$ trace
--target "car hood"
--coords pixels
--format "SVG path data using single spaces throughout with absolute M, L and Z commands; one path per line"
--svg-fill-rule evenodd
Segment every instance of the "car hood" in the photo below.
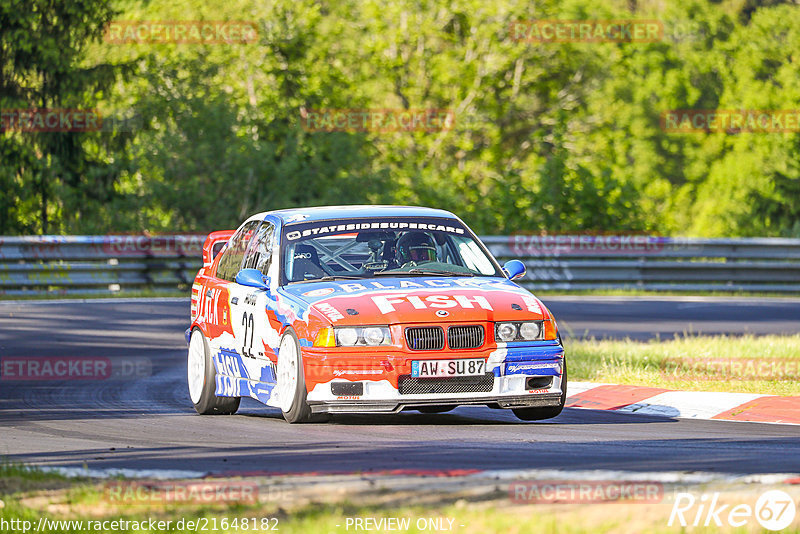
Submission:
M 474 277 L 417 277 L 379 278 L 364 280 L 349 280 L 293 284 L 282 288 L 287 295 L 314 309 L 336 325 L 502 321 L 507 320 L 534 320 L 549 317 L 544 305 L 527 290 L 504 278 Z

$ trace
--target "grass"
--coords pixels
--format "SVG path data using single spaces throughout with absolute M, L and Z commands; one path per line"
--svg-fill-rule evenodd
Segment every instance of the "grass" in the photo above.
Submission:
M 400 532 L 454 532 L 462 534 L 522 533 L 617 533 L 640 532 L 667 533 L 681 530 L 666 526 L 672 507 L 671 491 L 665 489 L 663 501 L 648 504 L 625 502 L 574 504 L 532 504 L 511 502 L 504 484 L 499 483 L 495 492 L 476 497 L 446 496 L 432 504 L 403 505 L 384 500 L 377 505 L 379 490 L 364 503 L 355 504 L 337 491 L 320 494 L 317 502 L 276 503 L 268 500 L 247 504 L 226 503 L 204 504 L 149 502 L 133 506 L 110 502 L 105 487 L 109 482 L 84 479 L 68 479 L 31 468 L 5 463 L 0 466 L 0 480 L 11 478 L 23 481 L 15 487 L 3 486 L 0 491 L 0 521 L 29 521 L 33 532 L 42 516 L 51 521 L 74 521 L 70 525 L 61 523 L 39 531 L 52 533 L 103 532 L 270 532 L 269 526 L 283 533 L 317 533 L 362 532 L 367 530 L 354 528 L 355 519 L 372 520 L 372 531 L 389 531 L 374 527 L 382 519 L 405 520 L 409 528 L 396 530 Z M 753 502 L 766 488 L 726 487 L 720 503 Z M 102 527 L 104 521 L 137 521 L 139 525 L 127 524 L 124 528 Z M 171 523 L 168 528 L 149 528 L 149 519 Z M 698 528 L 691 532 L 726 532 L 731 530 L 715 528 L 709 529 Z M 262 484 L 271 484 L 271 479 L 247 479 Z M 796 523 L 785 532 L 800 533 Z M 784 485 L 780 487 L 800 497 L 797 491 Z M 266 524 L 268 528 L 253 528 L 253 517 L 261 527 Z M 23 532 L 18 522 L 12 531 Z M 266 523 L 260 522 L 264 518 L 274 518 Z M 189 522 L 206 528 L 191 527 Z
M 49 473 L 33 468 L 5 461 L 0 464 L 0 495 L 4 495 L 44 488 L 51 489 L 69 486 L 68 480 L 64 477 L 53 473 Z
M 788 336 L 684 336 L 669 340 L 654 340 L 643 342 L 628 340 L 565 340 L 572 380 L 626 384 L 684 390 L 739 392 L 784 395 L 800 395 L 800 334 Z

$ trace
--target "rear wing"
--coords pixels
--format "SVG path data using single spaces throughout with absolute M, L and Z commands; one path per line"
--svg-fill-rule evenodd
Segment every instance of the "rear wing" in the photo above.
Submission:
M 216 231 L 209 234 L 204 242 L 202 255 L 203 257 L 204 266 L 210 266 L 214 259 L 235 232 L 235 230 L 224 230 L 222 231 Z

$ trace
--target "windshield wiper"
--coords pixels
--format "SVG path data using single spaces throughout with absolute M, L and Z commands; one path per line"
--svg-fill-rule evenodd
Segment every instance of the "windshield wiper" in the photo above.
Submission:
M 409 274 L 414 275 L 448 276 L 455 276 L 474 277 L 476 274 L 469 272 L 445 271 L 429 269 L 413 268 L 407 271 L 385 271 L 375 272 L 374 275 L 401 276 Z
M 348 280 L 361 280 L 365 277 L 360 276 L 346 275 L 329 275 L 321 278 L 315 279 L 305 280 L 308 281 L 331 281 L 339 279 Z
M 470 272 L 448 271 L 444 271 L 427 269 L 413 268 L 407 272 L 414 274 L 427 275 L 452 276 L 462 276 L 471 277 L 476 276 Z

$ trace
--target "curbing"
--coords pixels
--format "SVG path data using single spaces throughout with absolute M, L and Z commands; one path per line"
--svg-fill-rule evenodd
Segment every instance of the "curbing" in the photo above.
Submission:
M 584 382 L 570 382 L 566 407 L 583 408 L 672 417 L 791 424 L 800 424 L 800 397 L 789 397 L 744 393 L 678 391 L 659 388 L 624 385 L 615 385 Z

